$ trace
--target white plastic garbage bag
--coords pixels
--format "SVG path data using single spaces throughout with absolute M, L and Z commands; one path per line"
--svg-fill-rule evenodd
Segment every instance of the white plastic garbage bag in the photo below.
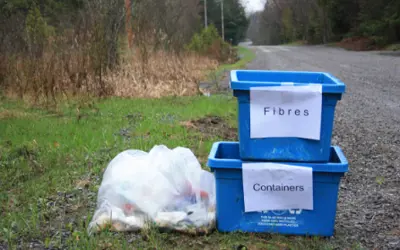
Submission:
M 188 148 L 178 147 L 172 150 L 163 145 L 158 145 L 153 147 L 149 153 L 138 150 L 127 150 L 117 155 L 109 164 L 106 170 L 98 193 L 97 208 L 88 229 L 89 233 L 97 231 L 106 226 L 110 226 L 113 231 L 137 231 L 152 223 L 161 228 L 171 229 L 191 233 L 207 232 L 215 226 L 215 181 L 212 173 L 203 170 L 195 155 Z

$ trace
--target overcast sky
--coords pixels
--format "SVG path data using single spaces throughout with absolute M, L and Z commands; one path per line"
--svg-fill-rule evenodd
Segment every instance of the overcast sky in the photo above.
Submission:
M 262 10 L 266 1 L 267 0 L 241 0 L 243 4 L 246 8 L 247 12 L 251 12 L 255 11 Z

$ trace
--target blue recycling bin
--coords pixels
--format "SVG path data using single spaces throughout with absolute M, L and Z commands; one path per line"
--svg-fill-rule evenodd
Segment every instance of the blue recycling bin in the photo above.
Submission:
M 221 232 L 232 232 L 236 231 L 262 233 L 275 233 L 293 235 L 305 235 L 324 236 L 328 237 L 334 235 L 334 229 L 339 188 L 341 178 L 348 170 L 348 162 L 342 151 L 339 147 L 335 146 L 329 147 L 331 152 L 329 162 L 325 163 L 301 163 L 285 162 L 281 164 L 293 165 L 311 168 L 313 169 L 313 202 L 314 206 L 313 210 L 280 210 L 249 212 L 245 212 L 244 207 L 244 199 L 242 173 L 242 164 L 247 161 L 241 161 L 239 151 L 239 142 L 215 142 L 208 157 L 208 165 L 214 173 L 216 184 L 216 211 L 217 229 Z
M 345 90 L 345 84 L 335 77 L 328 73 L 320 72 L 284 71 L 254 70 L 233 70 L 230 74 L 230 86 L 238 102 L 238 130 L 240 146 L 240 155 L 243 160 L 264 160 L 283 161 L 306 162 L 325 162 L 329 161 L 331 149 L 330 148 L 336 104 L 340 101 Z M 255 87 L 276 86 L 290 85 L 299 86 L 309 84 L 322 84 L 322 107 L 320 135 L 320 140 L 316 140 L 292 137 L 251 138 L 250 133 L 250 90 Z M 265 126 L 265 130 L 272 129 Z

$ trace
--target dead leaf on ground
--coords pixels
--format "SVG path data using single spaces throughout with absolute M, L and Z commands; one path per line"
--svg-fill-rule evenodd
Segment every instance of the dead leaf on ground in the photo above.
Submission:
M 391 235 L 400 236 L 400 228 L 395 229 L 397 228 L 393 229 L 390 233 Z
M 91 182 L 90 179 L 82 179 L 84 180 L 79 180 L 77 183 L 76 187 L 79 188 L 87 188 L 89 187 Z
M 196 128 L 196 126 L 191 122 L 193 121 L 183 121 L 179 123 L 181 124 L 179 125 L 185 126 L 187 128 Z
M 79 210 L 82 206 L 83 205 L 77 204 L 72 206 L 71 206 L 69 210 L 72 212 L 75 212 Z

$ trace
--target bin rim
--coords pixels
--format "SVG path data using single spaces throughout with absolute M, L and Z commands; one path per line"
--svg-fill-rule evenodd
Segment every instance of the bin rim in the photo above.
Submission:
M 314 71 L 295 71 L 273 70 L 242 70 L 236 69 L 238 70 L 230 70 L 230 78 L 229 87 L 233 90 L 249 90 L 255 87 L 262 87 L 275 86 L 290 85 L 299 86 L 313 84 L 321 84 L 323 93 L 334 93 L 341 94 L 346 91 L 346 87 L 344 83 L 330 73 L 326 72 Z M 333 83 L 326 84 L 322 83 L 315 82 L 303 83 L 292 83 L 273 81 L 274 82 L 268 81 L 242 81 L 238 80 L 237 73 L 240 72 L 266 72 L 280 74 L 303 74 L 301 75 L 314 74 L 312 75 L 318 74 L 331 80 Z
M 284 161 L 280 162 L 266 161 L 245 161 L 241 160 L 239 154 L 238 157 L 229 159 L 229 158 L 222 159 L 217 157 L 218 150 L 225 145 L 231 145 L 239 147 L 239 142 L 224 141 L 214 142 L 209 154 L 207 164 L 211 170 L 218 169 L 231 169 L 242 170 L 242 163 L 276 163 L 280 164 L 297 166 L 308 167 L 312 167 L 314 172 L 340 173 L 348 172 L 348 161 L 340 147 L 335 145 L 331 145 L 331 152 L 334 153 L 339 162 L 316 163 L 294 162 L 288 162 Z M 239 150 L 236 151 L 239 152 Z

